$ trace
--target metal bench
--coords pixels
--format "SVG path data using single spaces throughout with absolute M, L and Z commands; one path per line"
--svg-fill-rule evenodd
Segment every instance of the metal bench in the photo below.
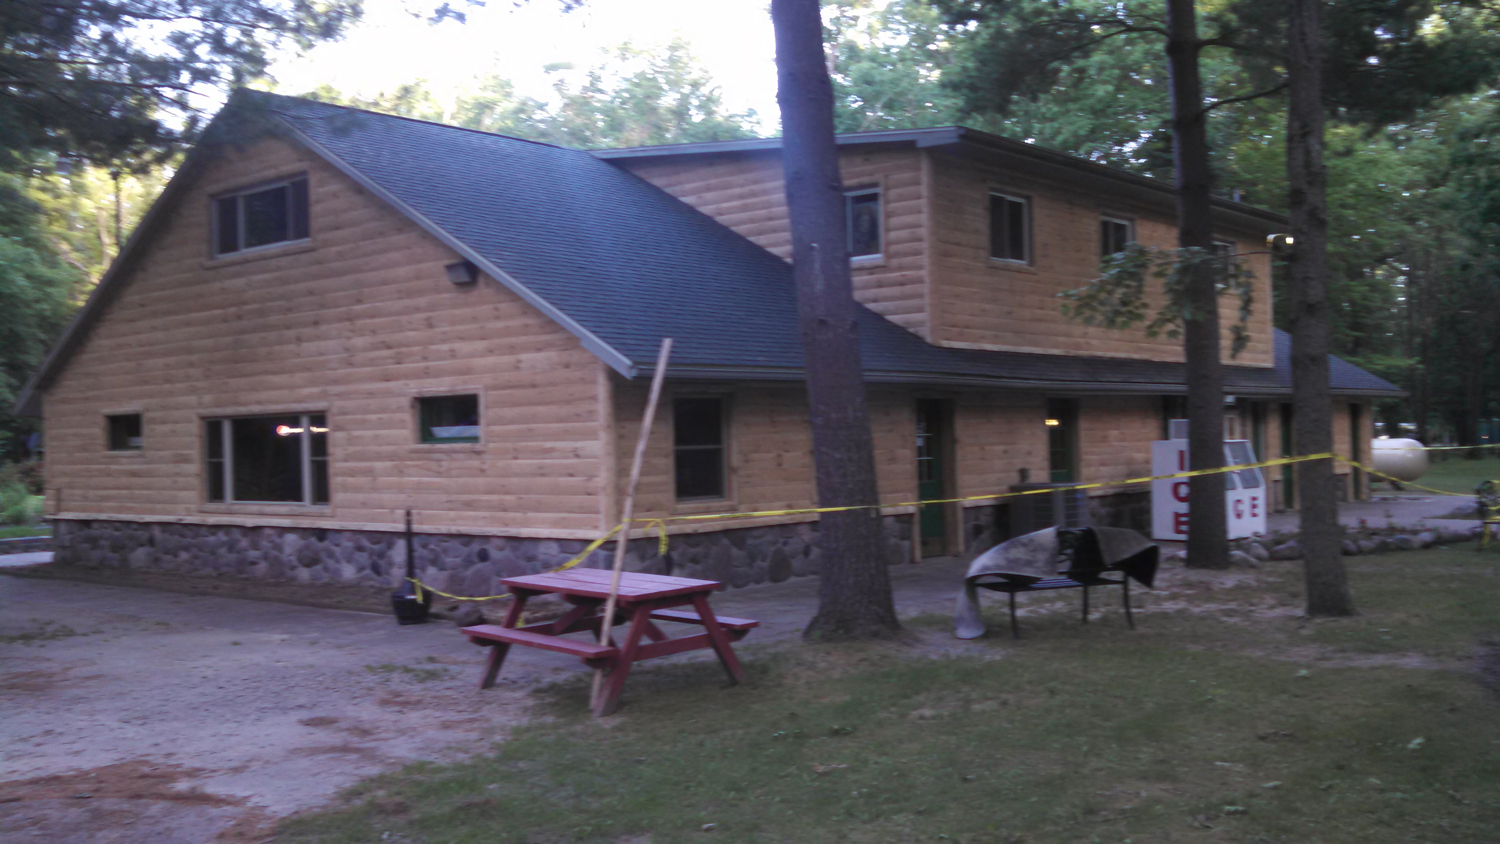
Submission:
M 1090 608 L 1089 588 L 1096 586 L 1120 586 L 1122 590 L 1123 605 L 1129 629 L 1135 629 L 1129 596 L 1129 578 L 1124 576 L 1114 579 L 1101 576 L 1087 580 L 1080 580 L 1069 577 L 1059 577 L 1035 579 L 1014 575 L 995 574 L 975 578 L 974 585 L 987 590 L 1007 593 L 1009 597 L 1009 611 L 1011 628 L 1014 638 L 1020 638 L 1016 610 L 1016 593 L 1078 588 L 1083 589 L 1082 608 L 1082 623 L 1088 623 Z

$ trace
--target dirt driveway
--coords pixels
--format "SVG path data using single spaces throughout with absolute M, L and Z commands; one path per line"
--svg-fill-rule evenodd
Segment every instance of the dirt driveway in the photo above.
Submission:
M 579 670 L 576 660 L 532 650 L 514 655 L 499 686 L 481 695 L 474 690 L 483 655 L 445 622 L 401 628 L 389 616 L 69 582 L 0 576 L 0 841 L 178 843 L 255 840 L 272 818 L 321 804 L 337 791 L 364 777 L 419 759 L 443 759 L 486 748 L 525 716 L 527 689 Z

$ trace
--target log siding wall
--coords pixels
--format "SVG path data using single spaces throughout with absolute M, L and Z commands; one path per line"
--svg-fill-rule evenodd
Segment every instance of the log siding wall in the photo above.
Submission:
M 459 257 L 309 152 L 270 139 L 213 161 L 159 228 L 140 263 L 44 398 L 50 505 L 54 513 L 149 517 L 160 520 L 313 526 L 395 526 L 410 507 L 423 529 L 553 536 L 591 536 L 599 529 L 605 464 L 600 362 L 561 327 L 488 278 L 462 288 L 447 281 L 443 267 Z M 330 427 L 331 503 L 328 507 L 204 503 L 203 417 L 310 410 L 327 413 Z M 209 197 L 221 191 L 298 171 L 310 175 L 312 242 L 213 260 L 209 259 Z M 418 445 L 413 398 L 452 393 L 479 393 L 483 411 L 482 443 L 458 445 Z M 105 451 L 103 414 L 125 408 L 144 414 L 144 448 L 129 455 Z
M 1058 293 L 1084 285 L 1099 274 L 1099 219 L 1105 215 L 1133 220 L 1138 242 L 1165 250 L 1176 246 L 1175 222 L 1170 215 L 1138 201 L 1088 193 L 1030 177 L 933 154 L 933 277 L 933 343 L 958 347 L 1178 361 L 1182 360 L 1181 340 L 1147 337 L 1142 329 L 1121 330 L 1087 326 L 1062 316 Z M 1234 363 L 1256 366 L 1272 366 L 1269 260 L 1255 234 L 1220 232 L 1222 239 L 1233 240 L 1256 275 L 1255 309 L 1249 328 L 1252 341 Z M 1027 198 L 1031 207 L 1031 261 L 1023 265 L 989 258 L 989 196 L 992 191 Z M 1222 301 L 1225 359 L 1229 361 L 1230 325 L 1239 318 L 1237 302 Z
M 877 186 L 881 189 L 883 252 L 879 259 L 857 259 L 852 263 L 855 297 L 878 314 L 924 337 L 928 337 L 927 267 L 927 191 L 922 158 L 908 151 L 841 153 L 841 168 L 846 188 Z M 783 168 L 778 154 L 752 153 L 727 155 L 672 157 L 660 159 L 626 159 L 615 162 L 782 258 L 790 261 L 791 239 L 785 200 Z

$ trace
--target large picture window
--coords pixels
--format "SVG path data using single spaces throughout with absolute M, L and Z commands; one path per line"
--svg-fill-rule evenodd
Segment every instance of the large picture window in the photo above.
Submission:
M 328 426 L 325 414 L 287 414 L 283 415 L 211 419 L 205 421 L 205 457 L 208 501 L 219 503 L 239 502 L 325 504 L 329 503 Z
M 674 403 L 674 439 L 675 493 L 678 501 L 727 498 L 725 460 L 724 401 L 716 398 L 679 398 Z
M 880 191 L 878 187 L 846 191 L 846 205 L 849 254 L 851 258 L 870 258 L 882 255 L 882 220 Z
M 990 254 L 992 258 L 1019 263 L 1030 263 L 1030 235 L 1029 202 L 1026 198 L 997 193 L 990 193 Z
M 213 202 L 214 254 L 220 256 L 282 243 L 304 240 L 309 237 L 308 181 L 305 176 L 276 183 L 259 185 L 251 189 L 216 197 Z

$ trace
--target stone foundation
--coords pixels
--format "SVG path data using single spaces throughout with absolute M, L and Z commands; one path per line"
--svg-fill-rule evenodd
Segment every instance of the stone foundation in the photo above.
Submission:
M 406 562 L 404 536 L 397 532 L 156 523 L 104 520 L 54 522 L 55 560 L 57 564 L 221 575 L 305 583 L 398 584 Z M 626 569 L 721 581 L 735 587 L 818 574 L 822 558 L 816 522 L 670 536 L 666 555 L 655 538 L 632 540 L 627 551 Z M 586 541 L 433 534 L 415 534 L 413 545 L 417 576 L 434 589 L 470 596 L 501 594 L 500 579 L 550 570 L 567 562 L 587 546 Z M 889 516 L 884 519 L 887 564 L 894 565 L 910 560 L 911 516 Z M 592 553 L 582 565 L 604 569 L 613 561 L 610 544 Z

